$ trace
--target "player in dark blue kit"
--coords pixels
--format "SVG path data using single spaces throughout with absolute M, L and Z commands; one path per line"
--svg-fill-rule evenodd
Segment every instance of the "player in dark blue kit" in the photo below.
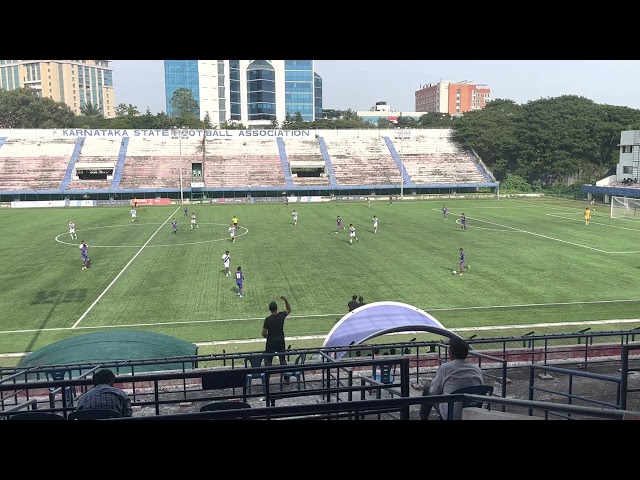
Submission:
M 466 218 L 465 214 L 463 213 L 462 212 L 461 219 L 461 228 L 462 230 L 466 230 L 467 229 Z
M 461 276 L 465 267 L 465 262 L 466 256 L 464 251 L 462 247 L 459 250 L 459 272 Z M 455 270 L 453 273 L 456 274 Z
M 447 214 L 448 210 L 446 206 L 444 205 L 443 204 L 442 210 L 443 216 L 445 221 L 447 218 Z
M 174 217 L 174 219 L 172 221 L 172 225 L 173 233 L 176 234 L 177 234 L 177 222 Z
M 342 228 L 342 220 L 340 216 L 338 216 L 337 219 L 337 229 L 335 233 L 337 234 Z
M 236 283 L 238 287 L 238 297 L 243 297 L 244 278 L 244 274 L 241 270 L 241 266 L 238 266 L 236 271 L 235 274 Z
M 184 210 L 184 217 L 187 218 L 188 218 L 188 209 L 185 205 Z
M 82 261 L 83 263 L 82 270 L 87 270 L 87 269 L 89 265 L 88 250 L 88 246 L 85 242 L 83 240 L 80 246 Z

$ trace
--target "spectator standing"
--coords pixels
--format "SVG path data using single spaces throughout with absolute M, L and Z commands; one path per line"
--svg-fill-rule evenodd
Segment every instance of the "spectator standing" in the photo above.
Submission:
M 355 293 L 353 296 L 352 294 L 352 298 L 348 303 L 348 312 L 350 312 L 354 310 L 360 306 L 359 302 L 358 301 L 358 297 Z
M 291 308 L 287 298 L 284 296 L 279 297 L 284 301 L 285 307 L 285 311 L 278 311 L 278 307 L 277 302 L 273 301 L 269 304 L 269 309 L 271 313 L 264 321 L 262 331 L 262 337 L 266 338 L 265 354 L 272 354 L 279 353 L 280 365 L 287 365 L 286 356 L 284 353 L 286 349 L 285 345 L 284 324 L 285 319 L 291 312 Z M 272 355 L 265 356 L 265 365 L 270 366 L 274 360 Z
M 361 306 L 365 305 L 365 303 L 362 295 L 360 295 L 358 299 L 359 306 Z
M 84 410 L 101 409 L 112 410 L 118 413 L 123 417 L 133 417 L 133 411 L 130 399 L 126 393 L 121 389 L 113 386 L 116 377 L 110 369 L 100 369 L 94 373 L 93 377 L 94 387 L 83 394 L 77 399 L 77 410 Z
M 470 363 L 467 359 L 470 347 L 467 342 L 459 338 L 452 338 L 449 342 L 449 353 L 450 361 L 444 363 L 439 366 L 433 379 L 430 385 L 426 385 L 423 391 L 423 395 L 442 395 L 449 394 L 458 389 L 471 386 L 482 385 L 484 380 L 482 371 L 478 365 Z M 420 416 L 421 420 L 427 420 L 433 405 L 423 404 L 420 409 Z M 446 420 L 448 414 L 448 403 L 440 403 L 437 407 L 441 417 Z M 461 403 L 457 402 L 454 407 L 453 420 L 459 420 L 462 416 L 462 407 Z

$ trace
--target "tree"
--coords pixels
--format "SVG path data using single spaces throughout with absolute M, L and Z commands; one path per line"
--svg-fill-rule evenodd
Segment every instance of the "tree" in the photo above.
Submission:
M 0 128 L 50 128 L 43 125 L 53 125 L 57 128 L 69 128 L 72 124 L 72 120 L 75 116 L 72 110 L 66 104 L 47 98 L 41 98 L 36 90 L 27 87 L 8 91 L 0 89 Z
M 96 117 L 103 116 L 103 115 L 98 106 L 93 104 L 92 102 L 88 102 L 80 108 L 81 115 L 83 115 L 89 117 Z
M 454 140 L 467 148 L 473 148 L 499 181 L 503 180 L 508 172 L 518 173 L 520 165 L 519 158 L 519 145 L 516 131 L 518 120 L 522 114 L 522 107 L 510 100 L 496 99 L 486 105 L 484 109 L 467 112 L 461 118 L 452 119 L 451 125 Z
M 175 90 L 171 98 L 170 102 L 172 109 L 172 116 L 180 118 L 197 118 L 197 114 L 199 106 L 193 95 L 192 90 L 184 87 L 182 87 Z
M 140 116 L 140 113 L 137 107 L 136 107 L 131 104 L 127 105 L 121 102 L 115 109 L 115 118 L 128 117 L 136 117 Z
M 452 119 L 451 115 L 448 113 L 432 112 L 428 112 L 420 117 L 418 120 L 418 124 L 425 128 L 451 128 Z
M 279 123 L 276 116 L 273 116 L 270 123 L 270 128 L 274 129 L 278 129 L 279 127 Z

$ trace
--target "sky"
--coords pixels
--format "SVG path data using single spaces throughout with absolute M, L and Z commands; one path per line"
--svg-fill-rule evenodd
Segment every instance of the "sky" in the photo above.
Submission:
M 368 111 L 379 101 L 386 101 L 395 112 L 414 112 L 414 92 L 424 85 L 445 80 L 457 82 L 467 80 L 477 84 L 486 84 L 490 89 L 492 99 L 507 99 L 519 104 L 541 99 L 569 95 L 585 97 L 597 103 L 640 109 L 640 97 L 637 91 L 637 80 L 640 76 L 640 60 L 315 60 L 315 71 L 323 78 L 323 109 Z M 113 60 L 110 65 L 113 69 L 114 90 L 117 104 L 135 105 L 142 114 L 149 108 L 153 115 L 166 110 L 164 87 L 164 65 L 162 60 Z

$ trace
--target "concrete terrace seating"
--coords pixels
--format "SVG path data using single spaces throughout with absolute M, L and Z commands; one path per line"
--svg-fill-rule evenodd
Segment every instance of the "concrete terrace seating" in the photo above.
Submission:
M 486 179 L 478 169 L 471 156 L 456 144 L 452 142 L 448 136 L 435 137 L 439 130 L 434 130 L 432 134 L 419 135 L 409 138 L 393 139 L 395 147 L 401 158 L 407 173 L 414 184 L 453 183 L 486 183 Z
M 180 163 L 179 159 L 171 157 L 153 156 L 127 156 L 124 167 L 120 183 L 120 188 L 140 188 L 144 189 L 153 188 L 180 188 Z M 189 186 L 185 182 L 189 181 L 186 175 L 187 170 L 186 163 L 183 157 L 183 186 Z
M 204 169 L 204 182 L 207 187 L 228 188 L 265 187 L 285 187 L 285 179 L 277 143 L 275 138 L 232 137 L 208 137 L 206 141 L 206 159 Z
M 169 137 L 130 137 L 120 183 L 120 188 L 180 188 L 180 167 L 182 163 L 183 187 L 190 185 L 191 171 L 190 166 L 192 161 L 202 162 L 201 142 L 197 138 L 191 137 L 180 140 Z
M 325 162 L 322 156 L 318 142 L 314 139 L 284 139 L 285 149 L 290 166 L 294 169 L 297 165 L 300 168 L 309 165 L 310 163 L 324 166 Z M 300 177 L 292 176 L 294 186 L 330 186 L 329 176 L 319 177 Z
M 106 190 L 110 189 L 112 183 L 112 179 L 106 180 L 82 180 L 72 179 L 69 184 L 66 190 Z
M 46 138 L 31 139 L 9 138 L 4 143 L 0 149 L 0 190 L 54 190 L 60 187 L 75 147 L 76 139 Z
M 324 140 L 332 163 L 338 185 L 377 185 L 402 184 L 402 175 L 382 137 L 365 137 L 361 138 L 347 137 L 329 137 Z
M 94 163 L 102 161 L 114 162 L 118 159 L 120 148 L 122 141 L 120 138 L 90 137 L 85 137 L 77 162 L 88 163 Z
M 292 178 L 294 186 L 298 187 L 305 186 L 330 186 L 329 176 L 309 177 L 301 177 L 293 176 Z

